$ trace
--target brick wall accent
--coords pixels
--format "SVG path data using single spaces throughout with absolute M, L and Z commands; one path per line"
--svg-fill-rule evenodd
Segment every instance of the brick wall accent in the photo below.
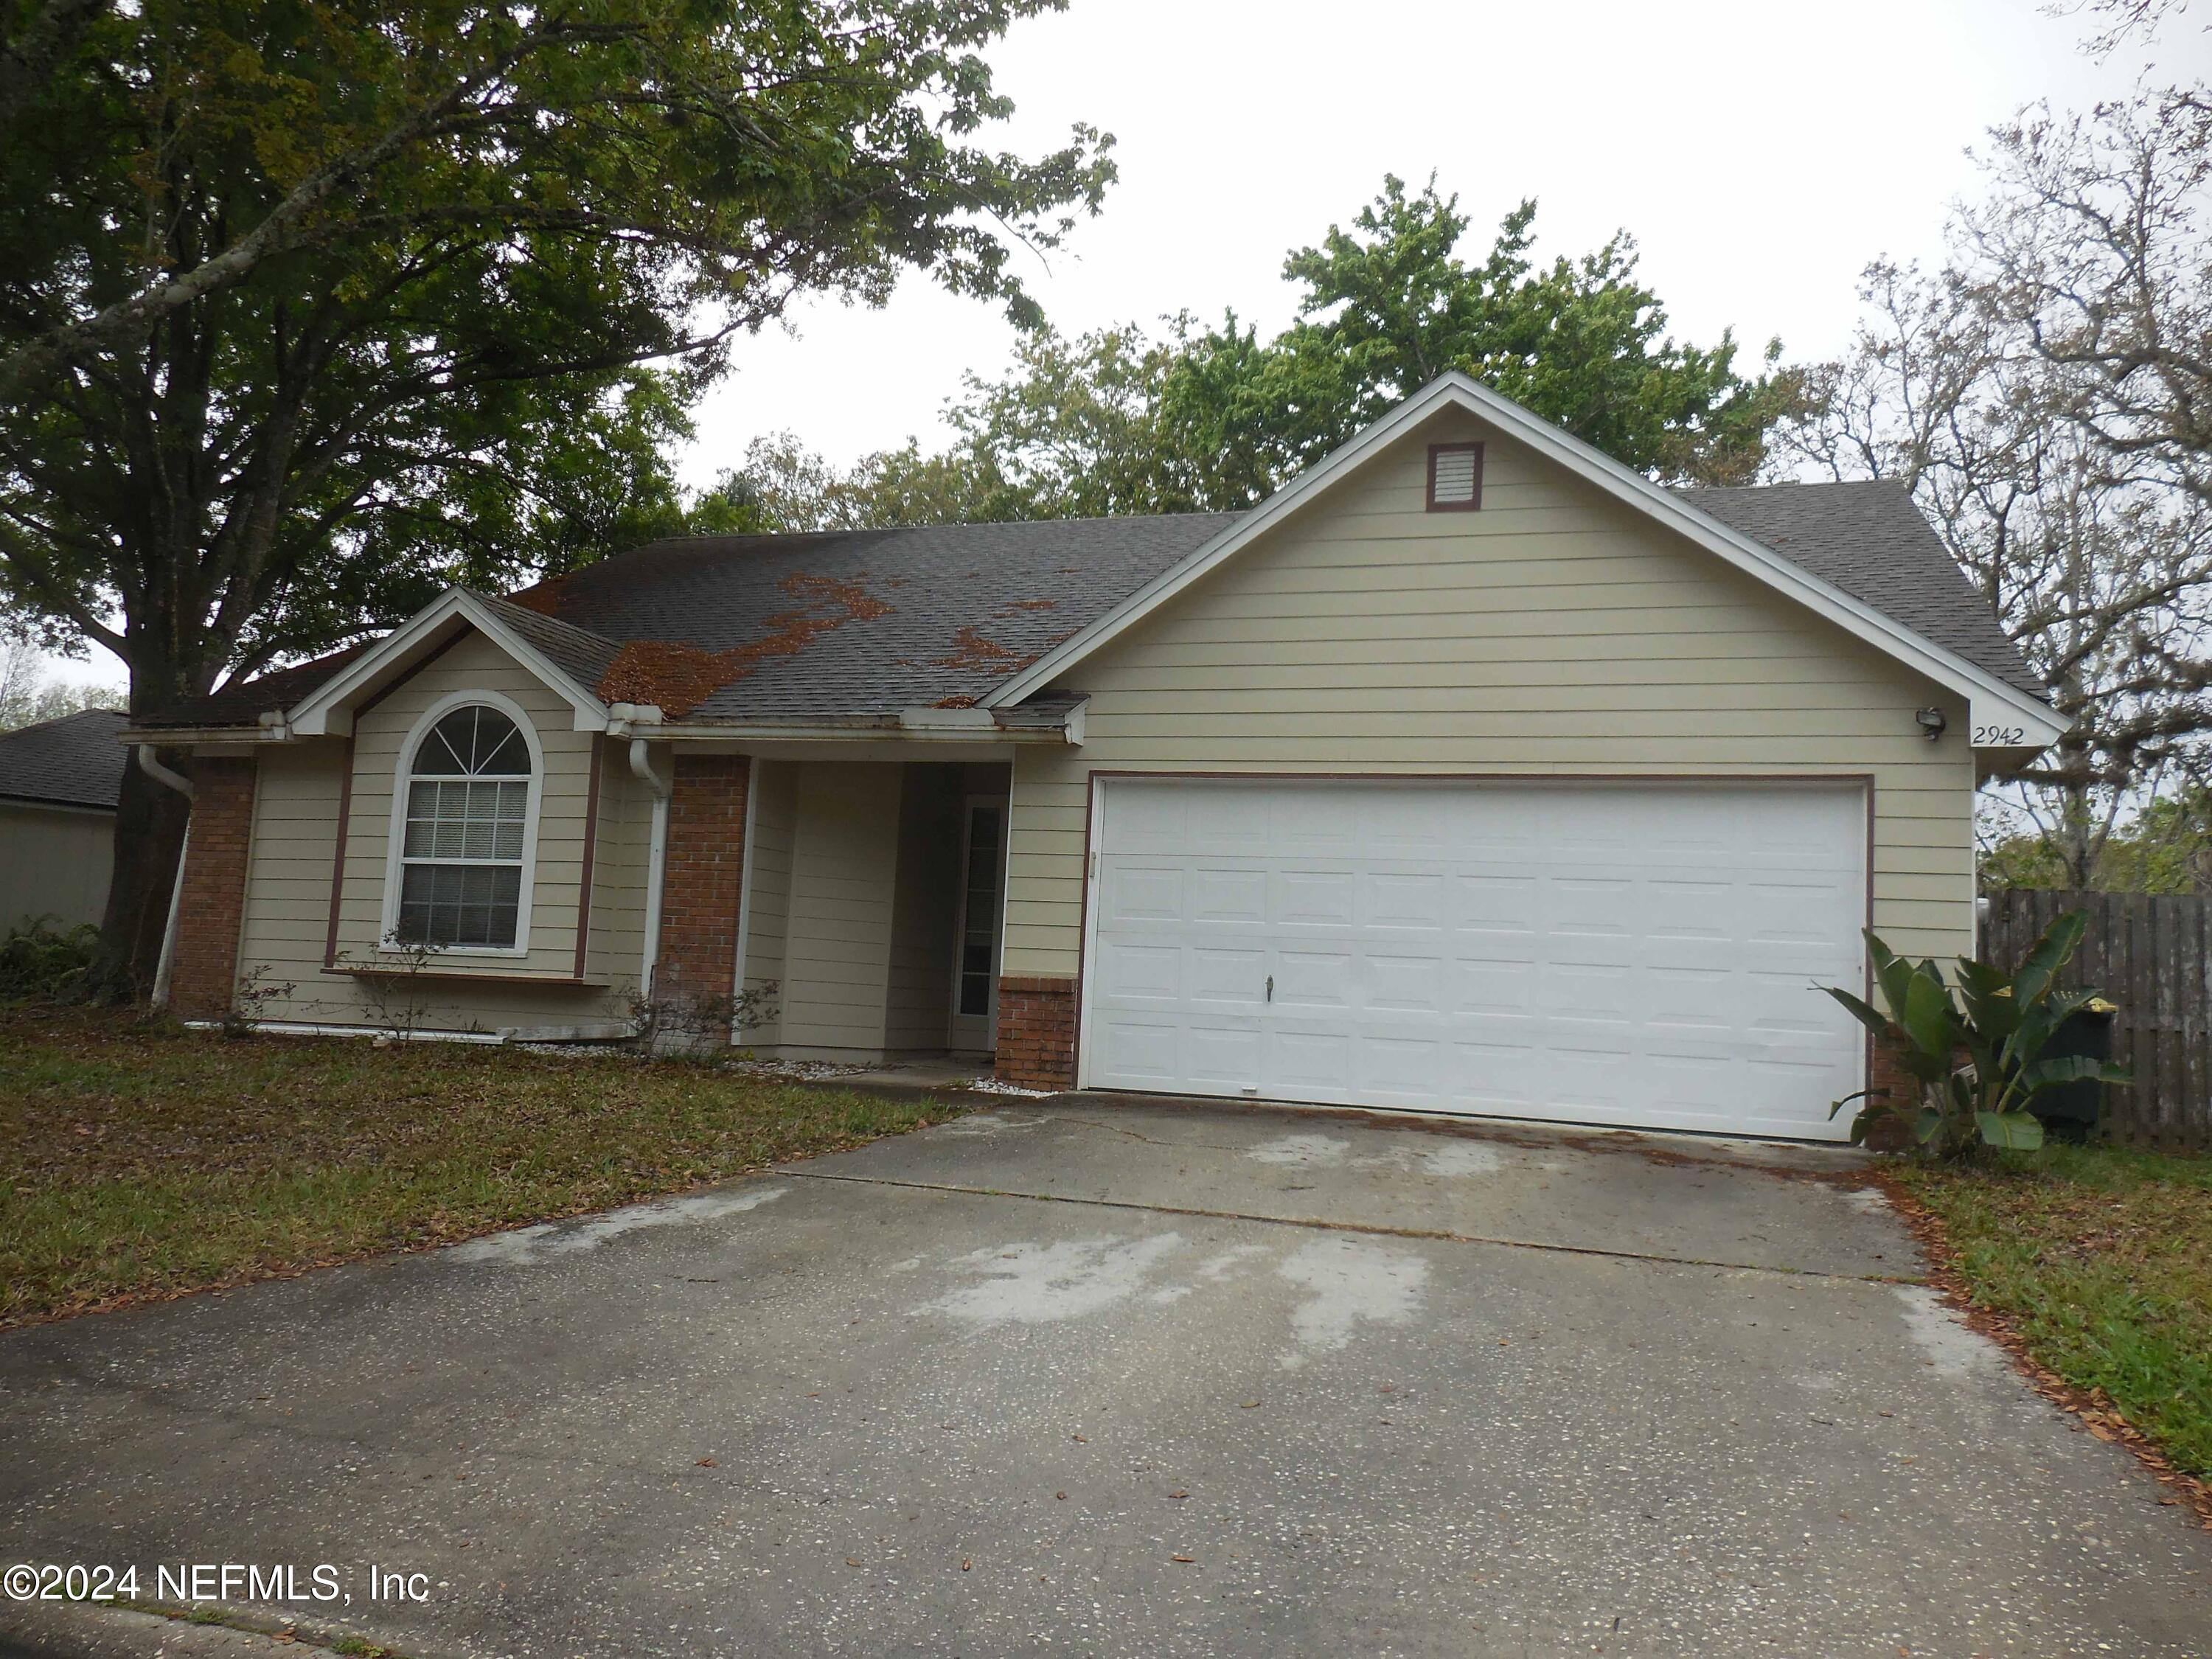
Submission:
M 1904 1109 L 1908 1115 L 1904 1119 L 1888 1118 L 1869 1139 L 1867 1145 L 1875 1151 L 1901 1151 L 1915 1144 L 1910 1118 L 1919 1104 L 1918 1084 L 1897 1060 L 1900 1036 L 1875 1037 L 1869 1033 L 1869 1104 L 1883 1103 Z M 1845 1114 L 1856 1111 L 1856 1105 L 1845 1107 Z
M 1073 979 L 1006 975 L 999 981 L 995 1076 L 999 1080 L 1030 1088 L 1066 1089 L 1074 1086 L 1079 981 Z
M 218 1019 L 230 1009 L 234 997 L 252 833 L 257 768 L 252 759 L 210 758 L 197 760 L 191 767 L 194 787 L 171 980 L 170 1007 L 179 1017 L 189 1019 Z
M 653 1000 L 659 1005 L 681 1001 L 693 1006 L 684 1016 L 704 1041 L 726 1042 L 730 1036 L 726 1001 L 732 994 L 741 893 L 749 765 L 746 756 L 675 756 L 664 869 L 661 927 Z M 720 1019 L 699 1020 L 696 1012 L 700 1003 L 714 1003 L 722 1012 Z

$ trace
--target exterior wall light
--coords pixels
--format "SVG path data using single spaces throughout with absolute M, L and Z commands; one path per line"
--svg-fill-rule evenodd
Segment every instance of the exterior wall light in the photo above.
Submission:
M 1917 723 L 1928 740 L 1933 742 L 1940 738 L 1947 726 L 1946 718 L 1941 708 L 1935 707 L 1926 707 L 1916 710 L 1915 716 Z

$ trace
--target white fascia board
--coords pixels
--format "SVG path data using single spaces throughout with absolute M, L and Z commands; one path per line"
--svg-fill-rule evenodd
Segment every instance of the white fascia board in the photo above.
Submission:
M 1438 378 L 1305 471 L 1198 550 L 981 700 L 983 708 L 1005 708 L 1037 692 L 1411 430 L 1449 406 L 1462 409 L 1967 700 L 1976 729 L 2011 728 L 2038 749 L 2056 741 L 2069 725 L 2048 706 L 1687 504 L 1658 485 L 1455 370 Z
M 487 606 L 465 589 L 453 586 L 287 712 L 286 723 L 294 736 L 342 735 L 350 728 L 349 701 L 390 673 L 403 667 L 448 624 L 459 621 L 477 629 L 573 707 L 576 731 L 605 731 L 610 716 L 606 705 L 514 632 Z

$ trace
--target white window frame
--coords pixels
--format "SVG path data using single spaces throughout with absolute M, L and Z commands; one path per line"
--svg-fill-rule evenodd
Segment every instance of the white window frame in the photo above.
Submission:
M 390 801 L 387 862 L 378 950 L 382 953 L 405 954 L 410 948 L 398 940 L 398 913 L 405 864 L 404 848 L 412 767 L 420 746 L 438 721 L 460 707 L 480 706 L 492 708 L 511 719 L 524 738 L 531 760 L 524 828 L 515 939 L 514 946 L 438 946 L 435 958 L 523 958 L 528 955 L 544 762 L 542 746 L 531 714 L 512 698 L 486 689 L 452 692 L 433 702 L 416 720 L 399 749 Z

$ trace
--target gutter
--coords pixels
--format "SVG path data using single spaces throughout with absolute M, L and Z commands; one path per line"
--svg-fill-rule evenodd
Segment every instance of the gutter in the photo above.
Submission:
M 172 884 L 172 890 L 150 1000 L 153 1008 L 164 1008 L 169 1003 L 180 913 L 182 886 L 188 858 L 192 823 L 189 813 Z M 196 794 L 192 781 L 159 762 L 153 744 L 141 743 L 134 748 L 137 767 L 147 777 L 181 793 L 190 805 Z

